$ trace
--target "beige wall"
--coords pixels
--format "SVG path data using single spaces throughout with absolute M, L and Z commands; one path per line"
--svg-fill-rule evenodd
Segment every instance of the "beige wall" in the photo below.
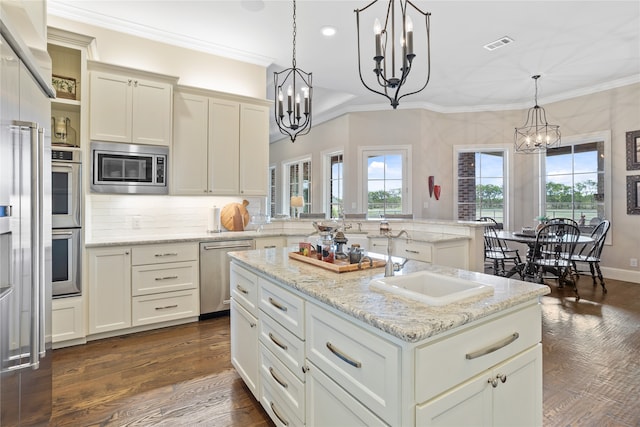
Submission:
M 412 145 L 412 210 L 416 218 L 435 219 L 452 219 L 454 215 L 453 182 L 453 146 L 460 145 L 505 146 L 512 150 L 514 127 L 524 123 L 526 110 L 445 114 L 422 110 L 390 110 L 384 111 L 351 113 L 314 127 L 308 136 L 300 137 L 293 145 L 287 139 L 271 144 L 270 163 L 277 166 L 278 186 L 282 186 L 281 167 L 282 162 L 312 154 L 313 204 L 320 207 L 322 201 L 322 172 L 321 167 L 322 151 L 344 147 L 345 157 L 345 203 L 347 212 L 357 212 L 350 206 L 357 201 L 357 155 L 359 146 L 390 145 Z M 625 144 L 625 132 L 640 129 L 640 83 L 545 105 L 549 122 L 559 125 L 564 139 L 568 140 L 577 136 L 592 133 L 611 132 L 611 195 L 612 199 L 611 228 L 612 245 L 605 248 L 603 266 L 607 267 L 610 276 L 640 282 L 640 270 L 629 267 L 629 257 L 640 258 L 640 216 L 626 214 L 626 176 L 634 173 L 626 171 Z M 515 202 L 509 217 L 510 227 L 514 229 L 531 224 L 538 210 L 537 164 L 536 155 L 511 154 L 512 170 L 511 191 Z M 434 175 L 437 184 L 443 187 L 440 201 L 428 197 L 427 180 L 428 175 Z
M 107 63 L 179 77 L 179 84 L 241 95 L 262 99 L 266 98 L 266 68 L 193 50 L 186 49 L 125 34 L 53 16 L 48 16 L 48 25 L 54 27 L 90 36 L 96 39 L 99 58 L 91 58 Z

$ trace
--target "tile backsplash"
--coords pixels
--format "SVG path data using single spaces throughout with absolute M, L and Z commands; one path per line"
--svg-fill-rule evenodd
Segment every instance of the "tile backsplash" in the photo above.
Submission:
M 266 197 L 197 197 L 175 196 L 131 195 L 117 195 L 87 194 L 85 201 L 85 234 L 88 241 L 101 238 L 131 235 L 153 235 L 158 234 L 169 235 L 179 233 L 199 233 L 206 231 L 208 210 L 214 206 L 221 208 L 227 204 L 234 202 L 241 203 L 244 198 L 249 202 L 247 209 L 250 216 L 266 212 Z

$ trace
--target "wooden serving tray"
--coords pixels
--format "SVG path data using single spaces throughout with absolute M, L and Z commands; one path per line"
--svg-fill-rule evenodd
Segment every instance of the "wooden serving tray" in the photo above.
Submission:
M 337 259 L 332 263 L 319 260 L 315 257 L 310 257 L 302 255 L 296 252 L 289 252 L 289 258 L 304 262 L 324 269 L 338 273 L 348 272 L 381 267 L 386 265 L 386 261 L 384 260 L 373 258 L 373 264 L 371 265 L 368 259 L 364 260 L 361 264 L 361 268 L 359 268 L 358 264 L 350 264 L 348 260 L 341 259 Z

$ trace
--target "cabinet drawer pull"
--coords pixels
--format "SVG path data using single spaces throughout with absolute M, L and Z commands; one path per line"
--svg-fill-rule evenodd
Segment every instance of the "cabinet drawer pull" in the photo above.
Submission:
M 335 347 L 334 345 L 327 341 L 326 345 L 329 350 L 339 358 L 349 364 L 357 368 L 361 368 L 361 362 L 353 360 L 353 359 L 346 355 Z
M 267 246 L 263 246 L 263 248 L 268 249 L 272 248 L 276 248 L 278 246 L 274 245 L 265 245 Z
M 176 279 L 179 277 L 176 275 L 173 276 L 157 277 L 156 276 L 155 281 L 170 280 Z
M 158 257 L 175 256 L 176 256 L 179 254 L 174 252 L 172 253 L 168 253 L 156 254 L 153 256 Z
M 466 359 L 470 360 L 489 354 L 502 348 L 510 344 L 519 338 L 519 333 L 515 332 L 510 336 L 500 341 L 479 350 L 466 354 Z
M 179 306 L 176 304 L 167 306 L 160 307 L 156 307 L 155 310 L 162 310 L 176 308 Z
M 419 254 L 420 252 L 420 251 L 405 249 L 405 252 L 415 254 Z
M 288 346 L 284 344 L 282 344 L 270 331 L 269 336 L 269 337 L 272 341 L 275 344 L 282 349 L 286 351 L 288 348 Z
M 237 284 L 236 286 L 237 290 L 244 294 L 248 294 L 250 292 L 241 286 L 242 285 Z
M 289 422 L 280 415 L 276 409 L 274 403 L 272 402 L 270 402 L 270 407 L 277 418 L 281 421 L 283 425 L 288 426 L 289 424 Z
M 280 310 L 285 312 L 287 311 L 287 307 L 283 306 L 283 305 L 276 301 L 271 297 L 269 297 L 268 300 L 272 305 Z
M 269 371 L 271 375 L 274 379 L 277 382 L 284 388 L 288 388 L 288 384 L 284 381 L 279 378 L 272 367 L 269 367 Z

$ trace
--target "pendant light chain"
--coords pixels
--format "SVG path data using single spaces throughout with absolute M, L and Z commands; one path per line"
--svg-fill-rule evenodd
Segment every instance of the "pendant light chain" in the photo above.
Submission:
M 292 60 L 292 67 L 296 69 L 296 37 L 297 33 L 296 18 L 296 1 L 294 0 L 293 3 L 293 39 Z

